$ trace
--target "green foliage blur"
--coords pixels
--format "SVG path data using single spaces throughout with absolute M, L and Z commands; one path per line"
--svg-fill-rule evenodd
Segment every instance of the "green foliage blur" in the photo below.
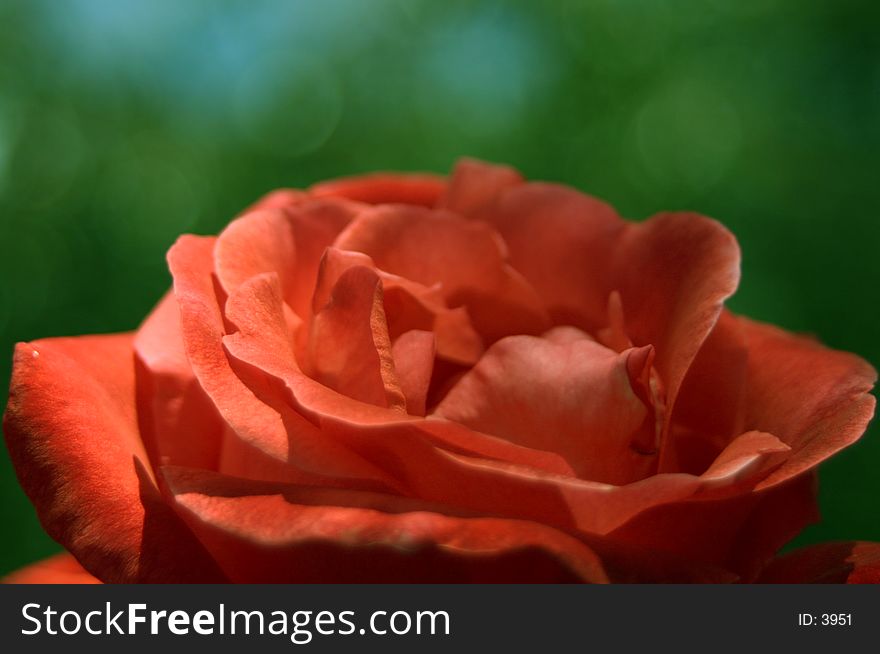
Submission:
M 13 342 L 49 336 L 128 330 L 136 327 L 169 284 L 164 252 L 181 232 L 215 233 L 245 206 L 270 189 L 379 169 L 448 171 L 457 156 L 470 155 L 515 165 L 529 177 L 567 183 L 607 200 L 636 220 L 661 210 L 693 209 L 717 218 L 737 234 L 743 249 L 743 280 L 732 309 L 818 338 L 880 364 L 878 250 L 880 235 L 880 4 L 867 0 L 586 0 L 582 2 L 375 0 L 177 2 L 173 0 L 0 1 L 0 386 L 7 387 Z M 880 434 L 876 430 L 821 469 L 822 524 L 807 529 L 797 542 L 855 538 L 880 540 Z M 19 487 L 5 451 L 0 456 L 0 574 L 56 551 Z

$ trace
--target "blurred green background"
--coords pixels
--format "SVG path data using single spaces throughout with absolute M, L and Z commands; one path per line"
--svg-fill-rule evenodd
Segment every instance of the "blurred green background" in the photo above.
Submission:
M 742 288 L 731 304 L 734 310 L 804 332 L 880 364 L 880 268 L 877 263 L 880 233 L 880 4 L 869 0 L 597 0 L 554 2 L 356 0 L 179 2 L 174 0 L 0 1 L 0 384 L 6 389 L 13 342 L 47 336 L 126 330 L 136 326 L 169 284 L 163 253 L 181 232 L 213 233 L 262 193 L 279 186 L 301 186 L 329 177 L 380 169 L 445 171 L 462 154 L 513 164 L 530 177 L 568 183 L 612 202 L 626 216 L 639 219 L 663 209 L 693 209 L 718 218 L 737 234 L 744 252 Z M 822 524 L 808 529 L 797 542 L 855 538 L 880 540 L 880 436 L 877 430 L 821 469 Z M 0 457 L 0 574 L 56 550 L 19 488 L 5 452 Z

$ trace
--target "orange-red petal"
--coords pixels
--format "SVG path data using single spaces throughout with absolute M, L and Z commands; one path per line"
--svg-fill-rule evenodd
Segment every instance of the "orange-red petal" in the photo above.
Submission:
M 463 158 L 457 162 L 445 192 L 438 202 L 438 207 L 445 208 L 462 215 L 470 215 L 478 212 L 494 201 L 498 194 L 506 188 L 518 186 L 524 181 L 519 172 L 508 166 L 489 164 L 475 159 Z
M 823 543 L 802 548 L 778 557 L 766 567 L 757 580 L 758 583 L 836 583 L 859 584 L 880 584 L 880 543 L 853 541 L 845 542 Z
M 375 173 L 366 175 L 342 178 L 313 185 L 309 191 L 313 197 L 339 197 L 371 204 L 381 204 L 395 203 L 432 207 L 445 190 L 446 182 L 443 177 L 429 174 L 409 174 Z
M 334 285 L 326 305 L 316 313 L 309 328 L 308 360 L 311 376 L 324 385 L 350 398 L 379 406 L 405 410 L 406 401 L 397 379 L 383 303 L 383 290 L 382 283 L 375 271 L 363 266 L 355 266 L 342 273 Z
M 380 494 L 301 488 L 251 488 L 247 481 L 219 478 L 215 475 L 167 470 L 166 481 L 178 512 L 197 533 L 233 581 L 254 583 L 361 582 L 608 582 L 599 556 L 581 541 L 549 527 L 528 521 L 454 516 L 440 513 L 418 500 Z
M 476 329 L 490 342 L 509 334 L 538 334 L 550 327 L 549 318 L 534 290 L 522 276 L 507 264 L 505 246 L 497 233 L 487 225 L 468 221 L 444 211 L 431 211 L 415 207 L 383 206 L 362 213 L 340 235 L 334 245 L 340 249 L 354 250 L 368 254 L 380 269 L 429 286 L 438 285 L 449 306 L 466 306 Z
M 775 327 L 739 317 L 747 345 L 748 354 L 744 428 L 771 432 L 792 448 L 790 456 L 761 483 L 760 487 L 768 487 L 785 481 L 815 467 L 830 456 L 859 439 L 873 415 L 876 401 L 870 393 L 878 374 L 868 363 L 855 355 L 830 349 L 812 339 L 795 335 Z
M 84 569 L 74 557 L 67 552 L 62 552 L 37 562 L 29 565 L 10 574 L 3 578 L 2 582 L 8 584 L 98 584 L 103 583 Z
M 581 478 L 612 484 L 624 484 L 648 476 L 655 464 L 655 451 L 642 451 L 637 442 L 643 425 L 649 417 L 648 409 L 634 391 L 629 362 L 631 358 L 643 354 L 637 349 L 619 354 L 582 335 L 581 339 L 562 342 L 530 336 L 511 336 L 496 342 L 470 371 L 455 385 L 436 409 L 437 415 L 525 446 L 559 453 Z
M 135 334 L 134 345 L 137 367 L 136 372 L 139 428 L 142 439 L 154 465 L 161 463 L 208 468 L 215 468 L 219 463 L 223 437 L 223 424 L 216 410 L 194 376 L 187 357 L 181 334 L 178 305 L 173 293 L 168 293 L 153 310 Z
M 47 532 L 74 554 L 90 573 L 107 582 L 217 581 L 223 578 L 210 558 L 160 497 L 138 430 L 135 405 L 135 368 L 131 334 L 49 339 L 17 345 L 9 401 L 3 421 L 7 445 L 20 482 L 35 507 Z

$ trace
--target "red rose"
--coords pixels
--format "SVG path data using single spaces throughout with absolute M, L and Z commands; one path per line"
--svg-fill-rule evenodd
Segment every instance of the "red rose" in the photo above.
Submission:
M 305 192 L 283 190 L 267 196 L 215 237 L 182 236 L 167 254 L 174 287 L 135 333 L 49 339 L 18 345 L 4 430 L 15 468 L 45 527 L 91 575 L 105 582 L 568 581 L 878 581 L 880 546 L 862 543 L 817 547 L 766 565 L 778 548 L 816 518 L 816 465 L 860 437 L 873 413 L 875 370 L 857 357 L 731 314 L 722 307 L 739 280 L 739 249 L 733 236 L 718 223 L 695 214 L 667 213 L 638 224 L 624 221 L 607 204 L 563 186 L 526 182 L 510 168 L 464 160 L 451 177 L 375 175 L 320 184 Z M 11 577 L 23 581 L 88 576 L 69 560 L 56 560 Z

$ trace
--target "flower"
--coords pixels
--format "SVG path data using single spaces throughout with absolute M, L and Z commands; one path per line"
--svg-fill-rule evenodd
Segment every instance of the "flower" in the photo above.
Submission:
M 511 168 L 464 159 L 448 181 L 435 176 L 370 175 L 270 193 L 215 237 L 182 236 L 167 254 L 174 286 L 135 333 L 48 339 L 18 345 L 4 429 L 13 464 L 48 533 L 66 547 L 87 573 L 105 582 L 568 581 L 701 581 L 878 580 L 880 546 L 867 543 L 823 546 L 767 564 L 780 547 L 816 518 L 816 465 L 861 437 L 874 411 L 875 370 L 858 357 L 735 315 L 722 307 L 740 280 L 740 254 L 735 238 L 717 222 L 692 213 L 663 213 L 641 223 L 623 221 L 610 206 L 562 185 L 526 182 Z M 55 561 L 18 579 L 79 574 L 71 561 Z

